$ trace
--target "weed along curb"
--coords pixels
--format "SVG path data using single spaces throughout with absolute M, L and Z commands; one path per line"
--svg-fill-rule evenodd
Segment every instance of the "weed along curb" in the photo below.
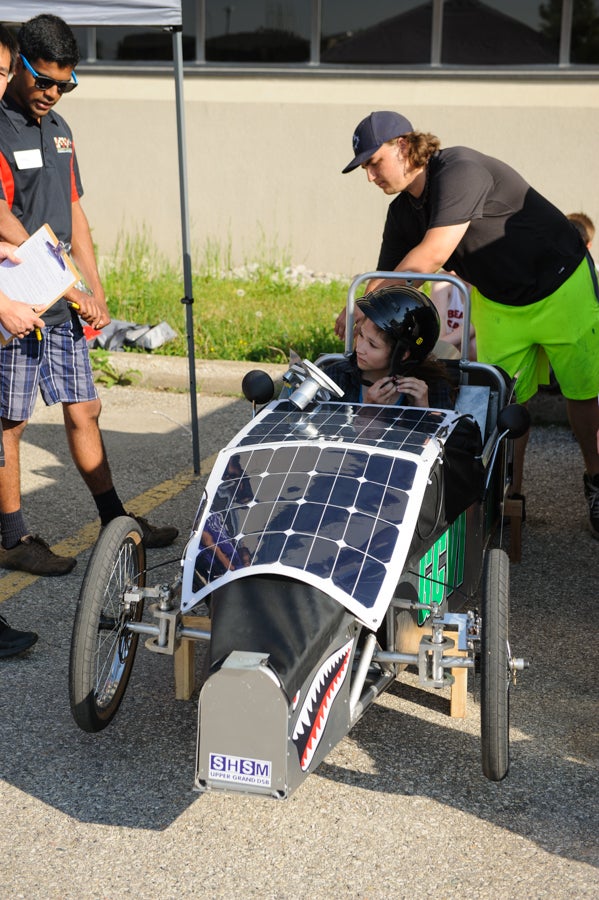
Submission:
M 131 378 L 132 386 L 161 390 L 182 391 L 189 390 L 189 367 L 187 358 L 149 354 L 119 352 L 108 354 L 108 364 L 117 374 Z M 281 379 L 288 367 L 281 364 L 258 363 L 249 361 L 196 360 L 195 375 L 198 392 L 218 396 L 242 396 L 241 385 L 244 375 L 253 369 L 260 369 L 268 372 L 276 383 Z M 112 389 L 119 389 L 117 385 Z

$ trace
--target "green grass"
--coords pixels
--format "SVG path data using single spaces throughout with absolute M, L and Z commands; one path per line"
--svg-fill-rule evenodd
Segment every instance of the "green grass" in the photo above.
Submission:
M 193 318 L 195 353 L 198 358 L 286 363 L 291 347 L 303 358 L 314 358 L 321 352 L 339 352 L 344 348 L 333 332 L 335 317 L 345 305 L 348 282 L 336 281 L 330 284 L 314 283 L 301 287 L 290 284 L 285 275 L 286 263 L 263 260 L 245 267 L 236 275 L 228 260 L 231 255 L 210 244 L 205 250 L 203 259 L 193 266 Z M 179 336 L 159 349 L 160 354 L 187 356 L 186 307 L 182 302 L 183 280 L 181 268 L 162 258 L 143 233 L 135 238 L 120 238 L 114 253 L 100 268 L 112 318 L 141 323 L 155 324 L 165 319 Z

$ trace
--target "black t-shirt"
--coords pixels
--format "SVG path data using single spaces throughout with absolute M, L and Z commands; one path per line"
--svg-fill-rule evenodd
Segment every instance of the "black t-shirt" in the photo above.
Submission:
M 537 302 L 555 291 L 575 270 L 585 256 L 585 247 L 580 235 L 563 213 L 536 191 L 512 168 L 499 160 L 465 147 L 454 147 L 438 151 L 429 161 L 426 188 L 418 200 L 402 191 L 389 206 L 377 269 L 384 271 L 392 271 L 410 250 L 420 243 L 428 229 L 471 222 L 468 229 L 444 267 L 475 286 L 489 299 L 506 305 L 521 306 Z

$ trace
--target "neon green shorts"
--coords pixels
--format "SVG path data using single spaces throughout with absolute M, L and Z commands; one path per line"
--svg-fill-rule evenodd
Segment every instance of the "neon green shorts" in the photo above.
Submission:
M 512 378 L 517 375 L 516 395 L 519 402 L 525 402 L 537 392 L 539 384 L 549 383 L 549 367 L 551 365 L 564 397 L 575 400 L 587 400 L 599 395 L 599 298 L 595 273 L 591 267 L 592 261 L 587 257 L 570 277 L 557 291 L 538 302 L 522 307 L 509 306 L 486 299 L 474 286 L 471 293 L 472 319 L 476 332 L 478 360 L 502 367 Z

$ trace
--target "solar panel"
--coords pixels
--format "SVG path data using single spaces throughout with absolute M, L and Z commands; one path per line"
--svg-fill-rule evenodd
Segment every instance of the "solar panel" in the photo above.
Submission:
M 182 610 L 187 611 L 226 579 L 242 577 L 252 571 L 279 573 L 309 582 L 330 594 L 374 627 L 378 624 L 382 602 L 386 606 L 397 579 L 399 555 L 407 553 L 429 473 L 443 438 L 452 428 L 454 413 L 425 409 L 323 403 L 301 413 L 286 401 L 278 401 L 266 408 L 222 451 L 207 486 L 207 503 L 185 555 Z
M 436 410 L 388 406 L 356 405 L 337 403 L 321 403 L 311 412 L 301 413 L 287 401 L 280 401 L 275 408 L 265 413 L 258 424 L 238 440 L 238 447 L 250 443 L 277 443 L 289 440 L 333 440 L 350 443 L 357 443 L 395 450 L 399 449 L 418 453 L 430 436 L 436 435 L 446 419 L 446 412 Z

